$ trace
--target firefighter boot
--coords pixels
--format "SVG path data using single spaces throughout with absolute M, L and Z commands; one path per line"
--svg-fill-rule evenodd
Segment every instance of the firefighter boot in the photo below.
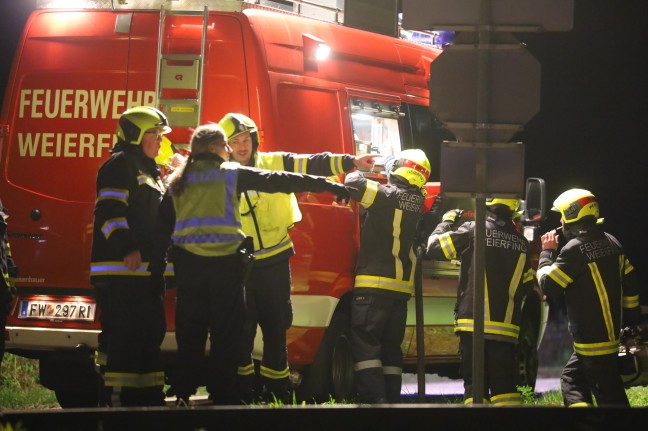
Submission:
M 279 379 L 274 379 L 264 378 L 264 389 L 265 389 L 263 397 L 267 403 L 280 403 L 284 405 L 293 405 L 293 390 L 292 383 L 289 377 Z
M 401 399 L 401 393 L 402 379 L 401 375 L 391 375 L 387 374 L 385 377 L 385 389 L 387 401 L 390 403 L 400 403 Z
M 388 402 L 385 389 L 385 379 L 381 368 L 375 367 L 377 368 L 370 368 L 358 371 L 355 372 L 354 379 L 360 403 L 377 404 L 382 404 Z
M 163 386 L 153 386 L 151 387 L 139 388 L 138 392 L 139 392 L 138 396 L 140 400 L 142 406 L 152 407 L 159 406 L 166 406 L 165 395 L 163 390 Z
M 239 398 L 243 404 L 251 404 L 258 401 L 258 392 L 256 387 L 257 383 L 255 374 L 250 374 L 252 375 L 238 376 L 237 387 L 237 392 Z

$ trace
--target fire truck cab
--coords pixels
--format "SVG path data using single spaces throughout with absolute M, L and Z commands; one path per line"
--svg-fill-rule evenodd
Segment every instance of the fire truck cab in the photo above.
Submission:
M 15 56 L 0 119 L 0 195 L 10 214 L 9 234 L 13 255 L 20 269 L 17 297 L 8 320 L 5 336 L 8 352 L 40 360 L 40 383 L 54 390 L 62 406 L 95 406 L 97 378 L 92 361 L 100 328 L 89 273 L 96 172 L 115 142 L 114 132 L 118 116 L 130 106 L 156 105 L 166 113 L 173 129 L 166 142 L 169 151 L 185 151 L 193 126 L 220 119 L 227 112 L 241 112 L 256 120 L 262 151 L 396 154 L 406 148 L 421 148 L 429 155 L 437 181 L 439 149 L 447 134 L 429 111 L 429 67 L 441 50 L 370 32 L 236 0 L 170 0 L 88 1 L 86 7 L 61 10 L 55 0 L 44 0 L 27 22 Z M 332 194 L 298 194 L 303 219 L 291 233 L 297 253 L 291 260 L 294 319 L 288 334 L 289 366 L 301 399 L 343 398 L 350 393 L 353 371 L 348 342 L 349 304 L 361 228 L 358 205 L 334 206 Z M 426 371 L 459 377 L 458 341 L 453 332 L 458 262 L 425 262 L 423 272 Z M 523 383 L 534 386 L 538 348 L 547 314 L 541 294 L 526 299 L 520 352 Z M 175 349 L 174 322 L 175 293 L 171 282 L 166 295 L 167 334 L 162 347 L 171 365 Z M 409 367 L 417 364 L 413 299 L 402 351 Z M 438 181 L 427 184 L 429 207 L 442 188 Z M 469 200 L 446 204 L 471 210 Z M 368 174 L 385 182 L 384 172 Z

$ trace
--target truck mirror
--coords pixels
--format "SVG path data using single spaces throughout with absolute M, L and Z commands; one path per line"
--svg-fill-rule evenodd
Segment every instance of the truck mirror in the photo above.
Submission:
M 544 179 L 540 178 L 528 178 L 526 182 L 526 192 L 524 213 L 522 217 L 523 221 L 528 222 L 538 222 L 544 220 L 546 216 L 546 208 L 545 204 L 546 200 L 546 188 Z

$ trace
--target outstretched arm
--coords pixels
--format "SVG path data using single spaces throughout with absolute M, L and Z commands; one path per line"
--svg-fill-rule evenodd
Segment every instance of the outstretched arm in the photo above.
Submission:
M 285 153 L 283 156 L 283 162 L 286 171 L 304 174 L 323 176 L 330 176 L 352 171 L 355 168 L 362 170 L 368 171 L 372 169 L 375 163 L 374 159 L 377 155 L 371 154 L 355 156 L 347 154 L 335 154 L 327 152 L 307 155 L 305 154 Z
M 321 192 L 328 191 L 336 195 L 338 201 L 348 200 L 349 194 L 346 188 L 341 184 L 335 183 L 324 178 L 310 175 L 297 174 L 283 171 L 272 171 L 261 169 L 242 166 L 238 168 L 238 174 L 237 189 L 238 193 L 250 190 L 254 190 L 269 193 L 280 193 Z

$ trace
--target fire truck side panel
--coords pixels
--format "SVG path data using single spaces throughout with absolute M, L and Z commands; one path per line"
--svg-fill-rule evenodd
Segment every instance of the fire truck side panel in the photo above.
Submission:
M 12 248 L 16 256 L 21 256 L 19 285 L 39 289 L 53 286 L 76 289 L 88 286 L 88 268 L 94 186 L 93 179 L 100 164 L 108 155 L 113 144 L 114 120 L 124 108 L 127 91 L 127 56 L 88 55 L 89 49 L 98 53 L 116 51 L 128 52 L 128 35 L 114 33 L 114 14 L 78 12 L 62 15 L 55 13 L 37 13 L 27 22 L 25 41 L 17 51 L 13 83 L 8 92 L 2 121 L 11 125 L 8 145 L 4 147 L 3 198 L 11 213 Z M 91 30 L 86 23 L 90 18 L 94 22 Z
M 96 173 L 114 143 L 115 124 L 121 113 L 130 106 L 155 103 L 159 11 L 37 11 L 30 17 L 16 57 L 0 123 L 10 125 L 3 149 L 0 195 L 10 211 L 10 238 L 14 255 L 20 267 L 19 300 L 8 322 L 9 335 L 8 348 L 46 352 L 70 351 L 81 344 L 95 348 L 98 319 L 86 319 L 93 299 L 89 278 L 89 260 Z M 243 112 L 255 120 L 259 128 L 262 151 L 356 153 L 351 113 L 353 100 L 366 99 L 399 109 L 405 104 L 427 106 L 429 64 L 440 52 L 380 35 L 288 15 L 248 9 L 242 13 L 210 12 L 207 27 L 201 98 L 201 122 L 217 121 L 227 112 Z M 324 339 L 331 347 L 335 341 L 325 330 L 333 322 L 343 336 L 344 320 L 335 316 L 347 306 L 359 240 L 358 205 L 336 206 L 330 193 L 298 195 L 303 218 L 291 232 L 297 253 L 291 260 L 295 317 L 288 335 L 291 366 L 303 367 L 315 363 Z M 170 15 L 165 20 L 163 52 L 177 54 L 199 54 L 203 17 Z M 175 350 L 174 319 L 175 290 L 170 288 L 166 297 L 168 333 L 163 345 L 165 351 Z M 314 63 L 309 41 L 312 36 L 325 41 L 333 51 L 328 61 Z M 175 127 L 169 137 L 174 144 L 188 144 L 191 128 Z M 73 316 L 52 314 L 47 305 L 85 306 Z M 162 98 L 195 97 L 197 90 L 161 89 Z M 48 365 L 46 369 L 58 374 L 65 368 Z M 50 334 L 48 341 L 38 341 L 40 335 Z

